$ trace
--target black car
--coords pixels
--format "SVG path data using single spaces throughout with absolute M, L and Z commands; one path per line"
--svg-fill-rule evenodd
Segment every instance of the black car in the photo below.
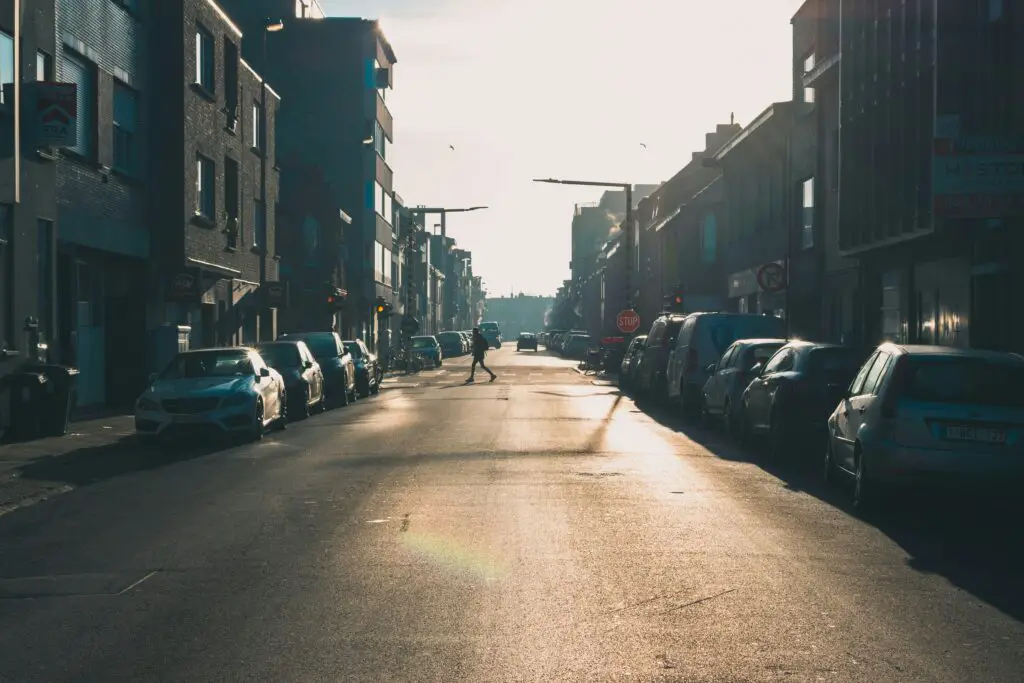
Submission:
M 532 333 L 522 333 L 518 336 L 517 343 L 517 351 L 520 351 L 524 349 L 531 349 L 538 352 L 538 340 L 536 335 Z
M 356 385 L 361 397 L 379 393 L 383 376 L 383 370 L 376 355 L 371 353 L 363 340 L 347 340 L 343 343 L 353 359 L 356 373 Z
M 325 332 L 307 332 L 287 333 L 279 336 L 278 341 L 303 341 L 309 348 L 324 374 L 324 391 L 328 407 L 346 405 L 357 398 L 356 371 L 353 359 L 336 332 L 327 331 Z

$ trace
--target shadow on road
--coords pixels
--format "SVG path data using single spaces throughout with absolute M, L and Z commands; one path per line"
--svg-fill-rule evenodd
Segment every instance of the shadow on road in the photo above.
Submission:
M 1018 621 L 1024 622 L 1024 502 L 1016 492 L 1015 499 L 992 492 L 899 492 L 888 507 L 870 521 L 909 555 L 908 566 L 917 571 L 938 575 Z M 822 475 L 822 454 L 803 449 L 791 460 L 780 463 L 765 461 L 760 447 L 743 448 L 734 439 L 717 429 L 703 427 L 685 419 L 674 409 L 644 403 L 644 412 L 656 422 L 683 434 L 718 458 L 731 461 L 752 463 L 779 479 L 788 489 L 807 493 L 853 516 L 850 486 L 826 486 Z
M 224 443 L 198 442 L 183 442 L 172 448 L 159 448 L 143 443 L 132 434 L 112 443 L 73 450 L 57 456 L 40 458 L 16 468 L 22 479 L 68 484 L 79 487 L 138 471 L 151 470 L 211 454 L 228 446 Z

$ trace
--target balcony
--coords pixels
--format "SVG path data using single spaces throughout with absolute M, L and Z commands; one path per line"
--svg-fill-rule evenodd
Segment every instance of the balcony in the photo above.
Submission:
M 387 107 L 384 101 L 379 94 L 375 93 L 376 107 L 376 118 L 388 139 L 393 143 L 393 118 L 391 113 Z

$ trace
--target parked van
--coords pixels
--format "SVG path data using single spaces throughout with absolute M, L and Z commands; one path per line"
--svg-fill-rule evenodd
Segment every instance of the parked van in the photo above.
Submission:
M 667 371 L 668 399 L 681 401 L 684 413 L 697 416 L 700 410 L 702 390 L 709 376 L 708 366 L 717 362 L 733 342 L 740 339 L 757 338 L 786 338 L 786 324 L 783 319 L 763 314 L 715 313 L 694 313 L 687 317 L 680 330 L 674 347 L 669 356 Z

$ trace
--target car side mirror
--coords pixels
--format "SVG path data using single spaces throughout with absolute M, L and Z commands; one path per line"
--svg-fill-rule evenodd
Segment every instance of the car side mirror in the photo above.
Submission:
M 717 364 L 715 363 L 710 363 L 705 367 L 706 373 L 707 371 L 710 375 L 715 373 L 717 368 Z
M 763 369 L 763 363 L 759 362 L 750 368 L 748 372 L 751 376 L 760 376 Z
M 259 370 L 258 376 L 262 378 L 269 377 L 270 375 L 270 371 L 268 368 L 264 367 Z
M 152 384 L 156 381 L 158 377 L 158 373 L 153 372 L 148 375 L 148 384 Z

